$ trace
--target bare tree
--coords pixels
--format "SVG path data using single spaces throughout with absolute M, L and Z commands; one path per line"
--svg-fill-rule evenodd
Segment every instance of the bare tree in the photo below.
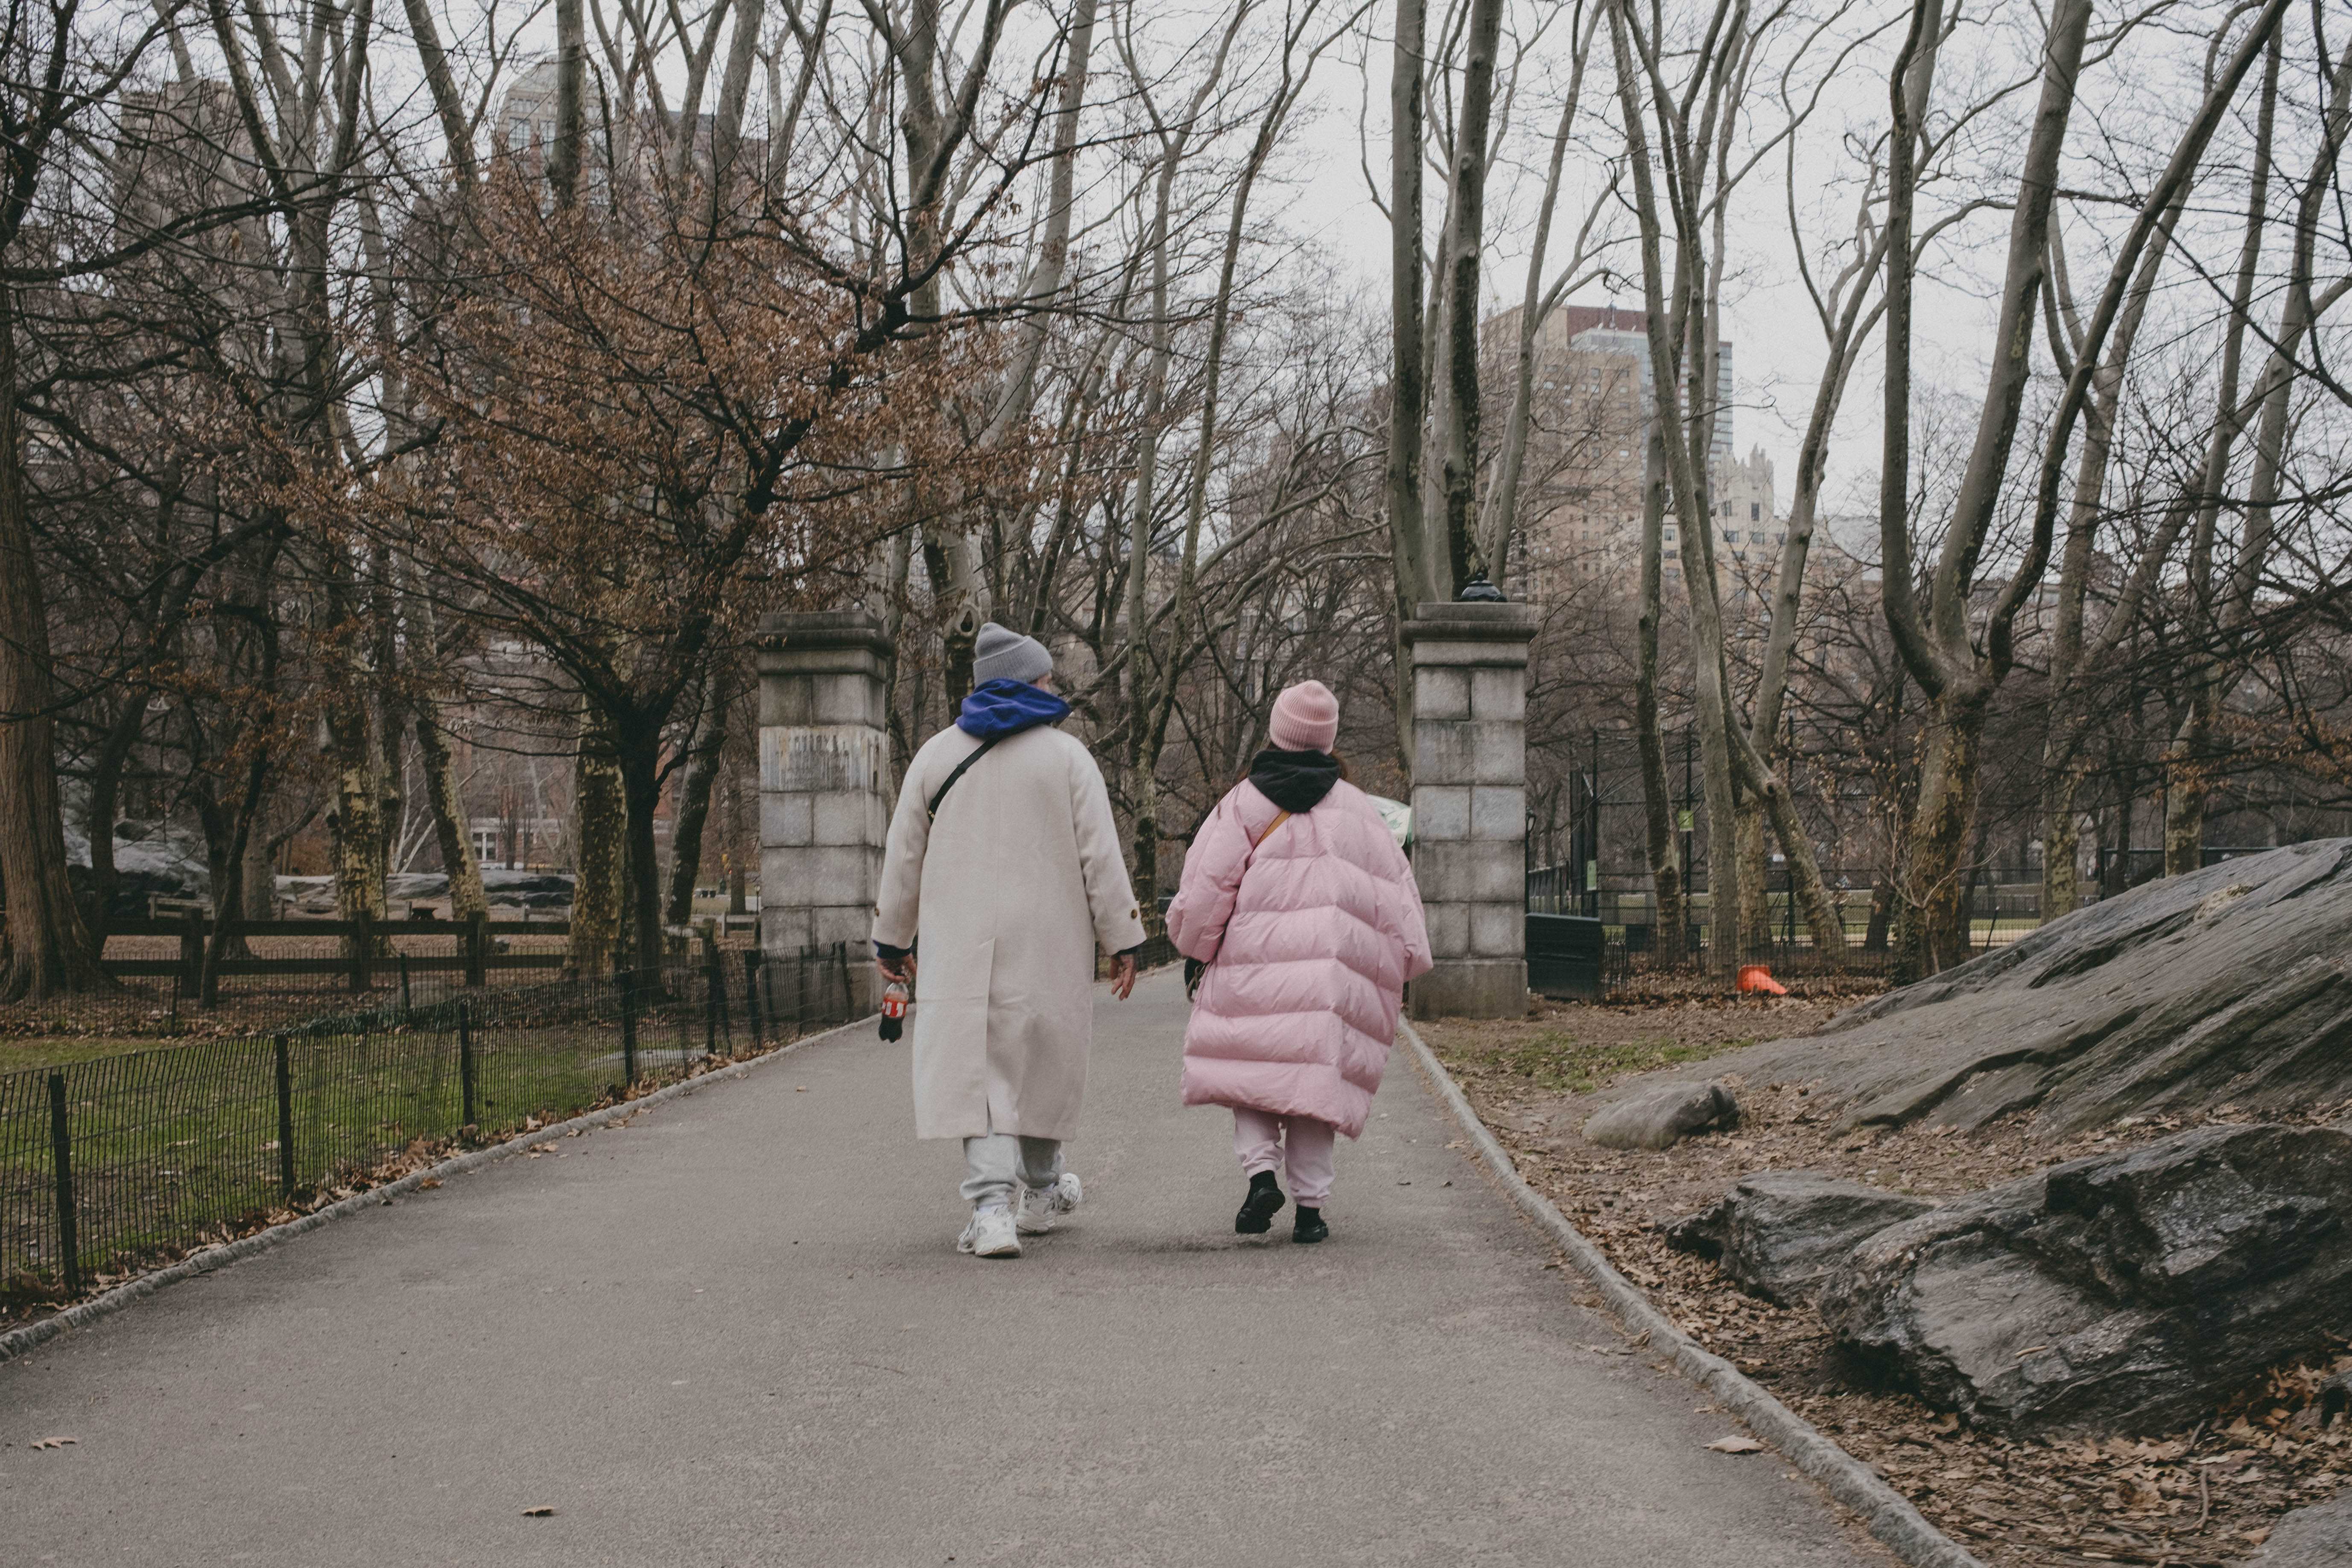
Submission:
M 1891 157 L 1890 224 L 1901 224 L 1888 248 L 1888 447 L 1882 474 L 1881 535 L 1885 606 L 1897 647 L 1935 709 L 1910 839 L 1896 942 L 1898 974 L 1916 978 L 1956 962 L 1964 952 L 1960 871 L 1974 810 L 1983 723 L 1989 703 L 2013 665 L 2014 618 L 2039 585 L 2047 562 L 2070 440 L 2144 249 L 2193 173 L 2208 141 L 2284 9 L 2277 1 L 2264 6 L 2190 121 L 2116 257 L 2043 442 L 2031 535 L 2012 574 L 1990 609 L 1979 653 L 1970 616 L 1979 565 L 1990 536 L 2023 409 L 2040 292 L 2046 282 L 2053 204 L 2090 18 L 2087 0 L 2061 0 L 2051 15 L 2037 107 L 2014 205 L 1996 340 L 1999 348 L 1923 613 L 1916 597 L 1907 508 L 1907 454 L 1896 427 L 1907 422 L 1914 125 L 1905 87 L 1919 49 L 1927 0 L 1898 58 L 1893 93 L 1896 127 Z

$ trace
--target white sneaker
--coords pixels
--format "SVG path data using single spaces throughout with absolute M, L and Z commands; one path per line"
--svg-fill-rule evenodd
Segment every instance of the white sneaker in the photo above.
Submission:
M 957 1243 L 959 1252 L 984 1258 L 1019 1258 L 1022 1250 L 1012 1210 L 1003 1206 L 992 1206 L 974 1212 Z
M 1059 1217 L 1075 1210 L 1083 1200 L 1083 1188 L 1079 1178 L 1074 1173 L 1065 1172 L 1050 1185 L 1042 1189 L 1022 1188 L 1016 1224 L 1019 1233 L 1025 1235 L 1040 1235 L 1053 1230 Z

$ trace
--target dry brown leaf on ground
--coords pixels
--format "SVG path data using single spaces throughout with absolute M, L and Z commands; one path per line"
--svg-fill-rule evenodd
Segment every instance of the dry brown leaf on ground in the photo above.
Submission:
M 1765 1445 L 1751 1437 L 1739 1436 L 1727 1436 L 1704 1446 L 1709 1450 L 1727 1454 L 1738 1455 L 1760 1452 L 1765 1449 Z
M 37 1450 L 53 1449 L 78 1443 L 78 1439 L 69 1436 L 54 1436 L 33 1441 L 28 1447 Z
M 552 1517 L 557 1510 L 551 1505 L 535 1505 L 522 1510 L 521 1514 L 525 1517 Z

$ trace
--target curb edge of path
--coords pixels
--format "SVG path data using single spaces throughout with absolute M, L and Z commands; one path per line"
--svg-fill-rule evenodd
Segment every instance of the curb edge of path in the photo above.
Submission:
M 141 1277 L 39 1321 L 0 1335 L 0 1365 L 69 1331 L 109 1317 L 173 1284 L 267 1253 L 327 1224 L 417 1190 L 424 1183 L 465 1173 L 520 1154 L 549 1139 L 585 1131 L 695 1091 L 719 1080 L 730 1079 L 872 1022 L 870 1016 L 798 1039 L 719 1070 L 703 1073 L 645 1095 L 519 1134 L 499 1143 L 455 1156 L 296 1218 L 236 1239 L 200 1250 L 163 1269 Z
M 1927 1521 L 1914 1506 L 1877 1475 L 1725 1359 L 1702 1349 L 1619 1271 L 1552 1202 L 1530 1185 L 1409 1020 L 1398 1024 L 1423 1078 L 1474 1141 L 1478 1155 L 1519 1208 L 1560 1247 L 1574 1268 L 1593 1287 L 1619 1322 L 1652 1345 L 1668 1350 L 1676 1371 L 1711 1394 L 1838 1501 L 1862 1517 L 1873 1535 L 1915 1568 L 1985 1568 L 1984 1563 Z

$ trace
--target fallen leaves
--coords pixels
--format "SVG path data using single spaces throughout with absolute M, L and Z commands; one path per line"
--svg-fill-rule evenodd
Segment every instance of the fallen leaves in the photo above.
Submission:
M 1766 1446 L 1756 1438 L 1741 1436 L 1727 1436 L 1705 1446 L 1708 1450 L 1731 1455 L 1743 1455 L 1764 1451 Z
M 552 1517 L 557 1510 L 551 1506 L 546 1505 L 536 1505 L 524 1508 L 521 1511 L 521 1516 L 537 1518 Z
M 29 1444 L 29 1447 L 36 1450 L 47 1450 L 78 1444 L 78 1438 L 68 1436 L 55 1436 L 38 1439 Z
M 1852 1382 L 1819 1315 L 1748 1296 L 1709 1262 L 1665 1247 L 1663 1226 L 1713 1200 L 1738 1177 L 1758 1168 L 1806 1168 L 1940 1194 L 1971 1192 L 2085 1151 L 2101 1132 L 2045 1143 L 2018 1119 L 1975 1129 L 1892 1129 L 1871 1140 L 1837 1128 L 1838 1107 L 1818 1104 L 1802 1085 L 1747 1085 L 1738 1135 L 1693 1138 L 1665 1153 L 1601 1151 L 1573 1135 L 1589 1104 L 1582 1093 L 1548 1089 L 1520 1060 L 1529 1036 L 1574 1032 L 1586 1046 L 1685 1049 L 1729 1046 L 1734 1029 L 1753 1030 L 1725 1009 L 1560 1007 L 1531 1024 L 1443 1024 L 1428 1030 L 1431 1043 L 1529 1179 L 1685 1331 L 1764 1384 L 1992 1568 L 2084 1568 L 2086 1562 L 2213 1568 L 2241 1560 L 2287 1511 L 2341 1492 L 2352 1477 L 2352 1337 L 2278 1368 L 2192 1426 L 2144 1437 L 2034 1439 L 1979 1431 L 1906 1394 Z M 2180 1130 L 2185 1121 L 2168 1118 L 2117 1128 L 2123 1143 Z M 1612 1346 L 1581 1344 L 1596 1357 L 1639 1353 Z

